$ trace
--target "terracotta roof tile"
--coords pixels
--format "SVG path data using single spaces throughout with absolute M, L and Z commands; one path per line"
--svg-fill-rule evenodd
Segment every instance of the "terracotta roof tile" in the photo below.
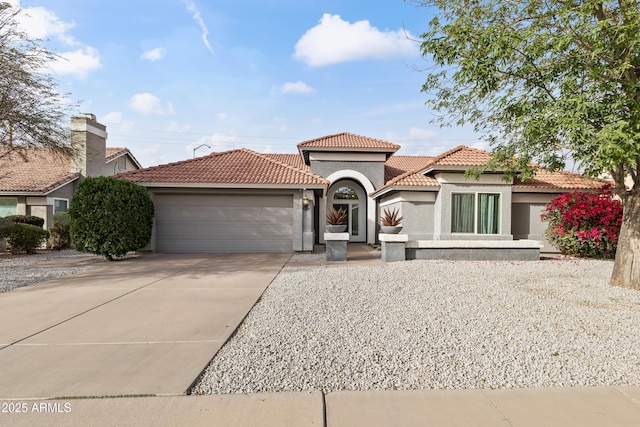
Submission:
M 302 157 L 299 153 L 293 154 L 286 153 L 282 154 L 277 154 L 270 153 L 266 154 L 262 154 L 266 157 L 305 171 L 310 172 L 310 167 L 304 163 L 304 159 Z
M 292 185 L 328 185 L 328 181 L 323 178 L 309 172 L 247 149 L 239 149 L 218 153 L 213 153 L 208 156 L 123 173 L 115 176 L 135 182 L 144 183 L 159 183 L 174 184 L 178 183 L 225 184 L 255 184 Z
M 434 157 L 422 156 L 400 156 L 394 155 L 385 161 L 385 182 L 389 182 L 392 179 L 404 173 L 411 171 L 417 171 L 425 168 L 430 163 L 433 161 Z
M 418 173 L 408 172 L 404 174 L 397 177 L 394 180 L 392 185 L 400 187 L 439 187 L 440 185 L 436 179 L 430 176 Z
M 588 189 L 599 188 L 610 182 L 604 180 L 584 177 L 579 174 L 566 171 L 561 171 L 551 172 L 541 168 L 537 168 L 534 178 L 524 182 L 516 178 L 514 182 L 514 188 L 543 189 Z
M 433 166 L 480 166 L 486 164 L 491 158 L 492 154 L 489 152 L 464 146 L 459 146 L 442 154 L 434 159 Z
M 5 150 L 0 150 L 0 193 L 22 192 L 45 193 L 77 178 L 79 174 L 70 172 L 70 158 L 52 150 L 44 148 L 31 148 L 24 152 L 25 159 L 15 152 L 9 153 Z
M 106 162 L 109 162 L 115 159 L 124 155 L 128 155 L 136 165 L 140 168 L 142 168 L 141 164 L 138 161 L 133 155 L 128 148 L 116 147 L 106 147 Z
M 378 151 L 385 151 L 394 152 L 400 149 L 400 146 L 389 142 L 346 132 L 330 135 L 315 139 L 302 142 L 297 145 L 300 150 L 312 148 L 345 150 L 352 149 L 368 149 Z

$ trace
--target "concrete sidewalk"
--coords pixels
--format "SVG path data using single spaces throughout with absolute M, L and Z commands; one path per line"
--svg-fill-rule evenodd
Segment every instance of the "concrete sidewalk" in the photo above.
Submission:
M 111 263 L 86 272 L 0 294 L 0 372 L 0 399 L 34 399 L 76 396 L 179 395 L 184 393 L 239 324 L 289 258 L 291 254 L 148 254 L 135 259 Z
M 597 387 L 592 388 L 517 389 L 509 390 L 428 390 L 408 391 L 336 392 L 323 396 L 321 392 L 276 393 L 200 396 L 183 396 L 37 401 L 0 402 L 3 405 L 20 405 L 24 412 L 0 413 L 0 425 L 25 426 L 39 425 L 94 426 L 182 426 L 316 426 L 341 427 L 364 426 L 430 426 L 441 427 L 468 426 L 565 427 L 569 426 L 592 427 L 634 427 L 640 424 L 640 387 Z

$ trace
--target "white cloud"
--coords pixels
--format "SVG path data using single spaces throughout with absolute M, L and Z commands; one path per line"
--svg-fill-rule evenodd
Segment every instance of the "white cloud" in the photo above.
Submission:
M 202 38 L 203 42 L 212 55 L 216 55 L 210 44 L 208 37 L 209 32 L 207 27 L 202 17 L 200 12 L 195 3 L 191 0 L 183 0 L 184 3 L 188 11 L 193 14 L 192 17 L 200 27 L 202 34 Z
M 73 75 L 81 79 L 85 79 L 89 73 L 102 67 L 100 55 L 97 50 L 91 47 L 86 47 L 73 51 L 65 52 L 58 55 L 59 57 L 57 60 L 50 64 L 50 68 L 54 73 L 62 75 Z
M 29 37 L 37 39 L 43 39 L 54 36 L 66 44 L 71 45 L 76 45 L 80 44 L 67 32 L 75 26 L 75 22 L 64 22 L 57 17 L 55 13 L 42 7 L 24 7 L 22 11 L 16 18 L 19 26 Z
M 107 114 L 101 119 L 102 123 L 106 125 L 113 124 L 111 125 L 116 125 L 121 123 L 123 119 L 123 116 L 121 112 L 111 112 Z
M 315 92 L 315 89 L 309 86 L 303 82 L 299 81 L 297 82 L 288 82 L 284 84 L 281 88 L 281 92 L 284 94 L 310 94 Z
M 76 40 L 70 33 L 71 29 L 75 27 L 75 22 L 64 22 L 53 12 L 43 7 L 24 7 L 16 18 L 19 28 L 27 34 L 31 39 L 45 39 L 54 37 L 67 46 L 79 47 L 78 49 L 59 54 L 60 58 L 50 64 L 50 69 L 55 73 L 63 75 L 73 75 L 82 79 L 86 78 L 89 73 L 98 69 L 102 66 L 98 50 L 92 47 L 84 45 Z M 19 1 L 13 1 L 11 5 L 22 8 Z
M 103 117 L 98 120 L 109 128 L 113 127 L 119 130 L 130 130 L 134 128 L 134 123 L 131 121 L 125 121 L 122 112 L 110 112 Z
M 417 44 L 411 40 L 411 35 L 402 30 L 396 31 L 381 31 L 372 25 L 367 20 L 350 23 L 341 19 L 339 15 L 324 14 L 319 23 L 304 34 L 296 44 L 294 57 L 312 67 L 316 67 L 345 62 L 372 59 L 382 60 L 420 55 Z
M 228 114 L 225 112 L 221 112 L 216 115 L 216 120 L 219 121 L 226 121 L 228 118 Z
M 163 58 L 165 57 L 166 51 L 164 48 L 158 47 L 160 48 L 155 48 L 151 50 L 149 50 L 143 53 L 139 58 L 153 62 L 154 62 Z
M 163 105 L 159 98 L 149 93 L 140 93 L 133 96 L 130 100 L 129 104 L 132 109 L 138 112 L 145 114 L 168 115 L 174 114 L 174 110 L 172 104 L 169 102 Z

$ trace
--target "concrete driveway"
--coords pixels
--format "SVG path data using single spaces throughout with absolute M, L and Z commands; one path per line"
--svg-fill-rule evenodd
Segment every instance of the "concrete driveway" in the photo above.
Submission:
M 56 397 L 154 395 L 179 395 L 184 393 L 236 328 L 289 258 L 291 254 L 148 254 L 137 258 L 108 264 L 86 272 L 0 294 L 0 399 L 38 399 Z

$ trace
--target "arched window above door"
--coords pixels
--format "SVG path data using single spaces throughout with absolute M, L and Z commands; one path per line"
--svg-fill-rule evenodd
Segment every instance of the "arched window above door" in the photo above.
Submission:
M 344 186 L 337 189 L 333 197 L 334 199 L 345 200 L 357 200 L 358 196 L 355 190 L 350 187 L 346 186 Z

